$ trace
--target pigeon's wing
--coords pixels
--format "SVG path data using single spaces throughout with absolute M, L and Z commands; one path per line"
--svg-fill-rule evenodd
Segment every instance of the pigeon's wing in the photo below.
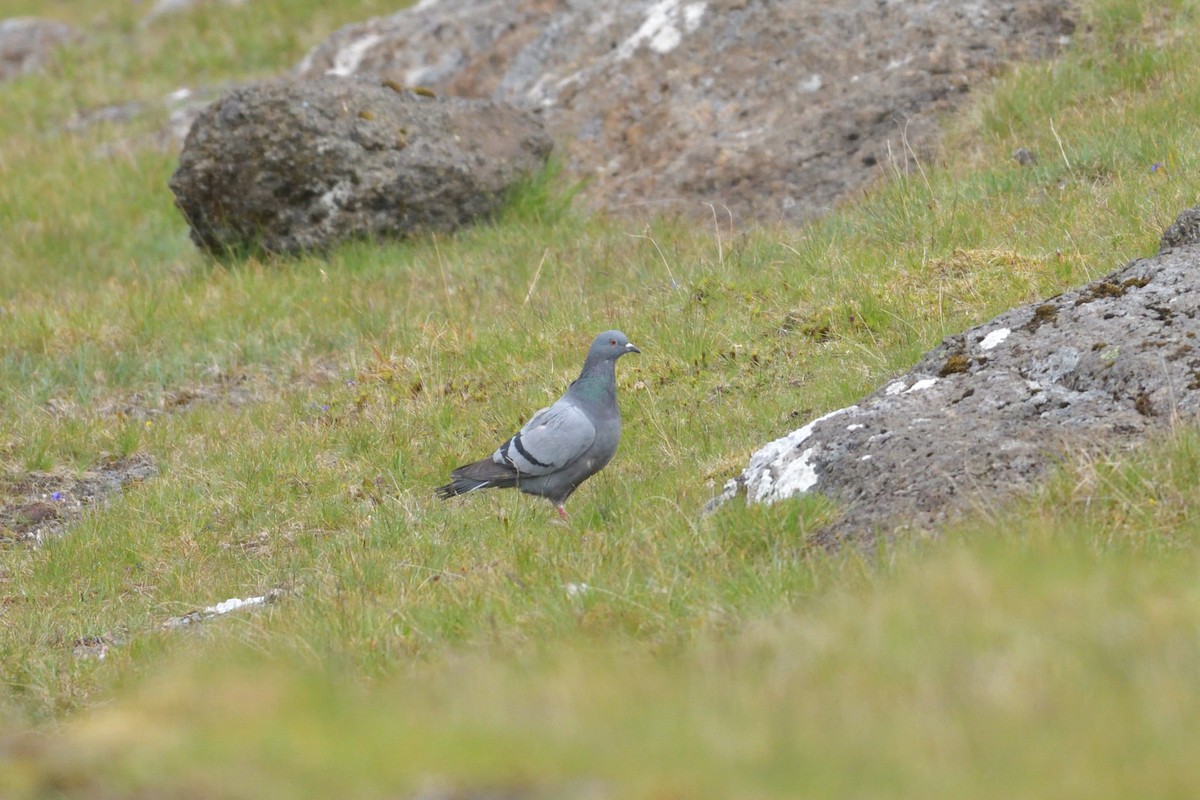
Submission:
M 593 443 L 596 433 L 593 423 L 581 409 L 567 400 L 560 400 L 554 404 L 537 412 L 520 431 L 497 449 L 491 458 L 495 463 L 510 466 L 521 474 L 533 476 L 544 475 L 559 471 L 581 456 Z

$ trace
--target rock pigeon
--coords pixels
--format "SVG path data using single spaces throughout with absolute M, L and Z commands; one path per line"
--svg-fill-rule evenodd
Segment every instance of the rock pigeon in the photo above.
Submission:
M 544 497 L 551 501 L 562 518 L 567 519 L 564 502 L 585 480 L 603 468 L 615 454 L 620 436 L 620 415 L 616 396 L 615 363 L 624 354 L 642 352 L 619 331 L 611 330 L 598 335 L 591 345 L 580 375 L 554 404 L 535 413 L 519 432 L 503 443 L 490 457 L 453 469 L 449 483 L 435 490 L 440 497 L 447 498 L 487 488 L 517 488 L 523 492 Z

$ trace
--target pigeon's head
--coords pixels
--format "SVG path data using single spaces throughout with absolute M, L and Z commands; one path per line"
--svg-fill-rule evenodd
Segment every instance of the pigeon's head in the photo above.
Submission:
M 592 344 L 589 353 L 589 360 L 596 358 L 615 361 L 619 357 L 628 353 L 640 353 L 639 348 L 632 344 L 622 332 L 615 330 L 610 330 L 598 335 Z

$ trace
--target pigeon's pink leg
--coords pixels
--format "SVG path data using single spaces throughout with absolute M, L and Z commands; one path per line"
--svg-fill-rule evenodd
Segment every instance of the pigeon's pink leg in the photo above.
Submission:
M 559 504 L 555 506 L 557 511 L 561 519 L 565 522 L 569 521 L 567 513 L 564 504 Z

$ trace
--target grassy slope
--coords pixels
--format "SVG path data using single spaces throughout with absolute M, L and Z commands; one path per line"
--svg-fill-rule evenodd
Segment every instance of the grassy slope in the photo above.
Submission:
M 943 162 L 893 176 L 872 195 L 809 230 L 729 231 L 589 218 L 564 206 L 556 184 L 532 186 L 503 220 L 455 237 L 340 249 L 329 261 L 209 265 L 192 250 L 165 186 L 173 158 L 111 142 L 155 130 L 165 111 L 128 127 L 61 133 L 72 112 L 135 97 L 151 104 L 176 87 L 279 72 L 336 24 L 383 11 L 383 3 L 252 2 L 237 11 L 209 9 L 140 26 L 138 5 L 104 0 L 80 21 L 74 4 L 0 1 L 0 17 L 33 10 L 79 20 L 95 38 L 57 74 L 0 85 L 0 295 L 0 468 L 81 470 L 120 453 L 150 454 L 162 470 L 42 549 L 0 550 L 0 667 L 7 687 L 0 710 L 0 787 L 6 794 L 376 797 L 425 785 L 500 786 L 570 797 L 764 797 L 821 796 L 1172 796 L 1196 784 L 1200 600 L 1196 588 L 1200 436 L 1183 429 L 1143 452 L 1071 467 L 1038 497 L 931 542 L 864 557 L 809 552 L 804 532 L 834 510 L 812 501 L 697 518 L 696 511 L 757 445 L 871 389 L 947 334 L 1011 306 L 1076 285 L 1153 250 L 1160 230 L 1197 196 L 1195 132 L 1200 115 L 1195 5 L 1096 1 L 1075 50 L 1057 63 L 1016 69 L 955 126 Z M 646 353 L 620 365 L 626 435 L 616 461 L 572 500 L 573 527 L 557 525 L 548 505 L 508 493 L 443 505 L 428 492 L 456 462 L 484 451 L 570 380 L 592 333 L 619 325 Z M 169 616 L 278 587 L 287 591 L 277 604 L 180 632 L 160 629 Z M 256 399 L 168 408 L 179 391 L 222 393 L 235 380 Z M 120 641 L 103 661 L 74 656 L 74 642 L 89 635 Z M 1037 166 L 1021 169 L 1008 156 L 1019 145 L 1039 154 Z

